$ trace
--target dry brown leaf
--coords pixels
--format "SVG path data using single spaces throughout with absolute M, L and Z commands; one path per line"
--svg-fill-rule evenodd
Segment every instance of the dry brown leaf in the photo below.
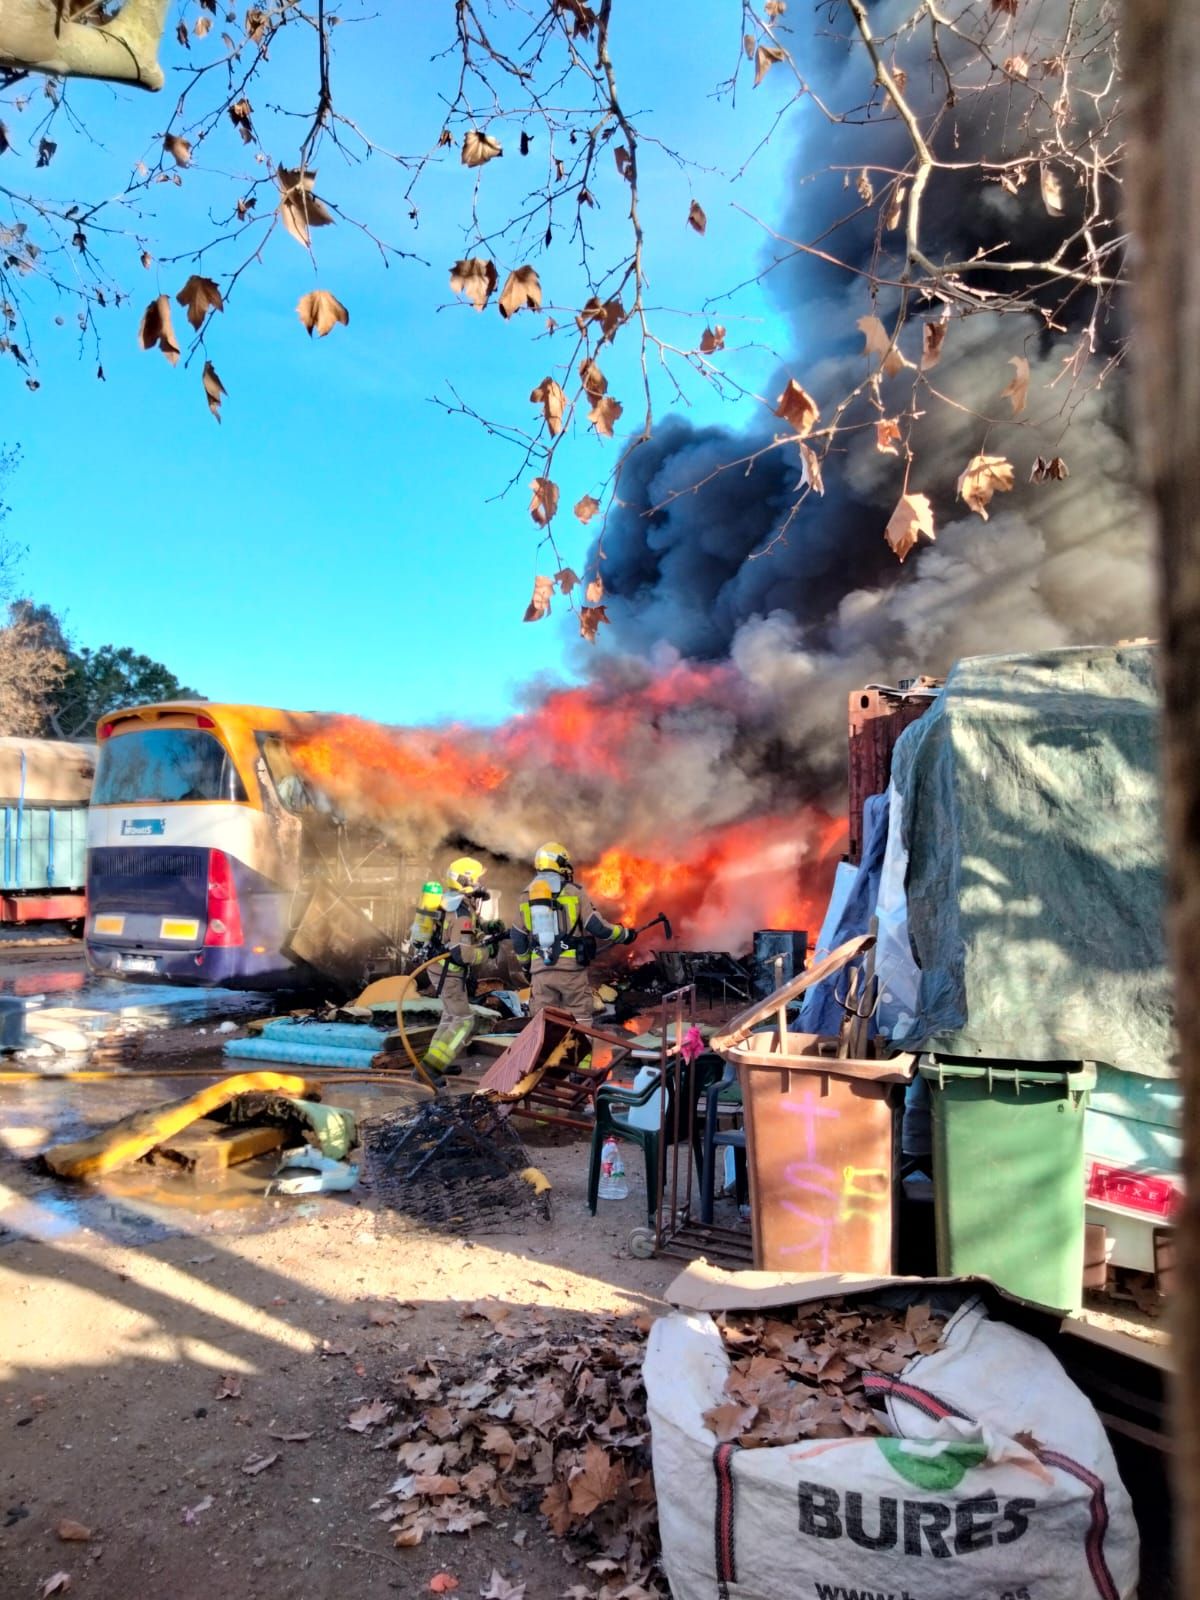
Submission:
M 467 131 L 464 136 L 461 155 L 462 164 L 468 167 L 478 167 L 502 155 L 502 145 L 490 136 L 473 129 Z
M 498 1569 L 494 1566 L 487 1586 L 479 1591 L 483 1600 L 524 1600 L 527 1587 L 526 1583 L 511 1583 L 505 1579 Z
M 531 393 L 530 398 L 531 402 L 542 406 L 544 418 L 551 436 L 556 436 L 562 431 L 564 410 L 566 405 L 566 395 L 560 385 L 551 377 L 547 376 Z
M 897 419 L 884 419 L 876 422 L 876 449 L 882 453 L 899 454 L 896 445 L 901 437 L 901 431 Z
M 907 185 L 897 182 L 892 190 L 889 204 L 885 219 L 885 227 L 889 230 L 894 230 L 899 227 L 903 218 L 905 204 L 907 197 Z
M 490 1425 L 484 1430 L 480 1443 L 480 1448 L 489 1454 L 495 1455 L 499 1459 L 501 1471 L 508 1471 L 512 1466 L 516 1458 L 516 1444 L 509 1430 L 499 1425 Z M 546 585 L 542 593 L 546 602 L 544 610 L 538 613 L 539 616 L 549 609 L 549 597 L 553 591 L 553 579 L 539 577 L 536 581 L 534 594 L 536 599 L 538 595 L 538 585 Z M 532 620 L 527 616 L 526 620 Z
M 599 436 L 607 438 L 613 437 L 613 424 L 618 421 L 623 411 L 622 404 L 611 396 L 605 395 L 596 399 L 588 414 L 588 418 Z
M 923 344 L 920 368 L 924 371 L 930 370 L 939 362 L 948 327 L 945 321 L 925 321 L 923 328 Z
M 41 1582 L 38 1592 L 40 1600 L 45 1600 L 54 1595 L 64 1593 L 70 1590 L 72 1586 L 72 1577 L 67 1571 L 59 1571 Z
M 866 205 L 870 205 L 874 198 L 874 187 L 868 170 L 864 167 L 860 172 L 856 182 L 856 190 L 860 198 Z
M 144 251 L 141 255 L 140 259 L 142 267 L 147 270 L 153 265 L 153 256 L 148 252 Z
M 1013 16 L 1017 15 L 1018 5 L 1018 0 L 990 0 L 992 10 L 998 12 L 1008 15 Z
M 221 422 L 220 409 L 222 399 L 227 393 L 211 361 L 205 361 L 202 373 L 202 383 L 209 410 L 217 421 Z
M 603 599 L 604 591 L 603 579 L 598 576 L 587 584 L 585 590 L 585 600 L 589 606 L 599 605 Z
M 1007 386 L 1001 393 L 1001 398 L 1010 398 L 1013 416 L 1020 415 L 1026 408 L 1030 374 L 1029 362 L 1025 357 L 1017 356 L 1009 359 L 1009 364 L 1013 365 L 1015 370 L 1014 376 Z
M 437 1498 L 445 1498 L 457 1495 L 460 1491 L 460 1480 L 456 1477 L 440 1474 L 419 1474 L 414 1477 L 413 1490 L 415 1495 Z
M 614 158 L 617 169 L 621 177 L 630 179 L 633 171 L 633 161 L 629 150 L 624 146 L 616 146 L 613 151 Z
M 594 360 L 587 356 L 581 363 L 579 367 L 579 376 L 585 391 L 593 400 L 607 393 L 608 384 L 605 376 Z
M 242 1398 L 242 1387 L 241 1378 L 236 1375 L 225 1375 L 221 1379 L 214 1396 L 218 1400 Z
M 583 495 L 574 507 L 574 513 L 580 522 L 586 525 L 600 510 L 600 502 L 594 497 L 590 495 Z
M 257 1475 L 266 1470 L 280 1459 L 280 1453 L 276 1452 L 264 1455 L 251 1455 L 244 1460 L 241 1467 L 242 1472 L 247 1475 Z
M 1059 456 L 1044 459 L 1039 455 L 1035 461 L 1031 474 L 1031 481 L 1039 484 L 1048 481 L 1061 481 L 1069 477 L 1069 469 L 1063 458 Z
M 532 481 L 531 486 L 532 495 L 530 509 L 531 517 L 538 526 L 546 527 L 556 513 L 559 501 L 559 488 L 551 479 L 539 476 Z
M 211 29 L 212 25 L 212 18 L 208 16 L 202 16 L 198 18 L 193 26 L 193 36 L 197 38 L 202 38 L 207 36 Z
M 524 309 L 539 311 L 542 305 L 542 292 L 539 278 L 535 268 L 526 264 L 509 273 L 497 304 L 501 314 L 506 319 Z
M 702 336 L 699 347 L 701 354 L 710 354 L 725 348 L 726 328 L 718 324 L 711 328 L 706 327 Z
M 566 1485 L 560 1481 L 555 1481 L 546 1490 L 541 1500 L 539 1509 L 546 1518 L 554 1535 L 561 1538 L 568 1532 L 574 1519 L 569 1504 L 569 1495 Z
M 69 1518 L 62 1518 L 56 1526 L 57 1537 L 64 1542 L 88 1542 L 92 1537 L 92 1530 L 86 1526 Z
M 348 310 L 331 292 L 321 289 L 307 292 L 296 305 L 297 315 L 311 338 L 314 328 L 320 337 L 326 337 L 336 324 L 348 325 L 349 317 Z
M 170 154 L 177 166 L 186 167 L 190 164 L 191 156 L 191 143 L 180 135 L 168 134 L 163 138 L 163 148 L 166 153 Z
M 199 329 L 210 310 L 224 311 L 224 303 L 219 287 L 213 279 L 197 275 L 191 275 L 176 296 L 177 302 L 186 309 L 188 323 L 195 329 Z
M 459 1431 L 459 1423 L 454 1413 L 447 1406 L 436 1406 L 428 1409 L 424 1416 L 424 1424 L 427 1430 L 440 1440 L 448 1439 Z
M 1018 54 L 1007 58 L 1002 63 L 1002 70 L 1008 75 L 1022 81 L 1026 81 L 1029 75 L 1030 65 L 1026 57 Z
M 281 193 L 279 211 L 280 217 L 288 233 L 307 249 L 311 246 L 311 228 L 333 224 L 334 216 L 313 191 L 316 175 L 315 171 L 279 167 L 276 173 L 276 181 Z
M 248 99 L 242 98 L 232 103 L 227 109 L 229 117 L 240 136 L 244 144 L 251 144 L 254 139 L 254 134 L 251 117 L 253 108 Z
M 346 1428 L 351 1431 L 365 1433 L 375 1426 L 387 1422 L 392 1415 L 395 1408 L 391 1403 L 381 1399 L 376 1399 L 356 1408 L 347 1419 Z
M 585 606 L 580 609 L 580 635 L 590 642 L 595 643 L 599 626 L 610 621 L 605 606 L 601 605 Z
M 744 1404 L 734 1401 L 726 1401 L 703 1412 L 702 1420 L 720 1442 L 727 1442 L 737 1438 L 752 1425 L 758 1413 L 758 1407 L 751 1404 Z
M 789 423 L 801 439 L 806 437 L 819 419 L 819 408 L 812 398 L 795 379 L 789 379 L 787 386 L 778 399 L 775 414 Z
M 957 492 L 959 497 L 984 520 L 988 520 L 988 506 L 995 492 L 1009 492 L 1013 487 L 1013 466 L 1003 457 L 980 454 L 972 458 L 958 479 Z
M 179 359 L 180 351 L 172 328 L 169 298 L 161 294 L 156 300 L 151 302 L 144 311 L 139 328 L 139 340 L 143 350 L 150 350 L 157 345 L 171 365 L 175 365 Z
M 628 319 L 620 300 L 615 297 L 603 302 L 593 295 L 587 302 L 576 318 L 577 326 L 584 332 L 592 323 L 599 322 L 601 329 L 602 342 L 608 342 L 613 339 L 617 330 Z
M 907 493 L 902 495 L 885 528 L 885 538 L 901 563 L 915 546 L 922 535 L 930 540 L 936 538 L 931 504 L 927 496 L 920 493 Z
M 706 214 L 697 200 L 693 199 L 690 205 L 687 222 L 697 233 L 702 235 L 706 232 L 707 221 Z
M 809 446 L 801 441 L 799 446 L 802 463 L 802 484 L 818 495 L 824 495 L 823 470 L 823 459 Z
M 477 257 L 457 260 L 450 269 L 450 287 L 453 292 L 461 294 L 478 310 L 482 311 L 497 287 L 498 277 L 496 267 L 492 261 Z
M 891 66 L 890 75 L 899 93 L 903 96 L 907 83 L 907 73 L 904 68 L 897 66 Z M 890 90 L 884 96 L 883 108 L 885 112 L 894 103 Z
M 560 590 L 564 595 L 569 596 L 575 586 L 579 584 L 581 580 L 571 567 L 565 567 L 555 574 L 555 580 Z
M 857 324 L 865 339 L 864 354 L 881 356 L 881 371 L 888 377 L 903 369 L 907 363 L 879 318 L 873 314 L 858 319 Z
M 754 87 L 758 86 L 772 66 L 787 59 L 787 51 L 776 45 L 759 44 L 755 50 L 755 68 Z
M 443 1571 L 435 1574 L 428 1584 L 429 1592 L 437 1594 L 452 1593 L 459 1588 L 459 1579 L 448 1572 Z
M 1040 167 L 1040 186 L 1042 199 L 1046 210 L 1050 216 L 1057 217 L 1063 215 L 1064 206 L 1061 181 L 1051 165 L 1043 162 Z
M 785 14 L 787 9 L 786 0 L 768 0 L 763 9 L 765 14 L 772 21 Z
M 619 1459 L 611 1459 L 605 1450 L 590 1439 L 585 1445 L 580 1465 L 569 1479 L 570 1509 L 574 1515 L 588 1516 L 615 1498 L 624 1484 L 626 1475 L 623 1462 Z

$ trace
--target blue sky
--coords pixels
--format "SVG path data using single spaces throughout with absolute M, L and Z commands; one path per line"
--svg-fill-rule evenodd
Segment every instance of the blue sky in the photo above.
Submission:
M 496 499 L 518 462 L 510 448 L 430 402 L 451 384 L 483 412 L 528 425 L 536 415 L 525 396 L 551 366 L 541 319 L 525 313 L 509 321 L 452 302 L 446 269 L 461 254 L 472 180 L 455 152 L 423 182 L 420 227 L 408 223 L 401 173 L 378 158 L 351 170 L 327 150 L 316 187 L 425 259 L 383 266 L 372 245 L 344 223 L 316 235 L 318 267 L 279 229 L 212 326 L 207 349 L 229 393 L 220 427 L 206 413 L 198 366 L 175 368 L 135 344 L 140 307 L 202 266 L 141 267 L 133 239 L 118 241 L 111 256 L 131 303 L 100 318 L 105 384 L 97 383 L 92 349 L 80 356 L 72 309 L 36 292 L 30 303 L 41 388 L 31 393 L 13 362 L 0 364 L 0 444 L 20 446 L 22 463 L 7 485 L 7 535 L 27 549 L 18 587 L 57 609 L 80 644 L 126 643 L 161 660 L 212 698 L 344 710 L 386 720 L 493 719 L 511 708 L 515 688 L 535 674 L 565 670 L 578 645 L 565 606 L 536 626 L 520 622 L 536 572 L 548 569 L 528 513 L 528 471 L 505 498 Z M 729 178 L 767 133 L 790 88 L 780 73 L 752 93 L 744 78 L 735 109 L 711 93 L 737 60 L 740 19 L 727 0 L 700 0 L 686 9 L 631 5 L 614 44 L 625 104 L 644 113 L 644 129 L 681 148 L 701 170 L 681 172 L 665 154 L 644 146 L 642 181 L 653 301 L 689 311 L 753 273 L 765 248 L 762 232 L 733 202 L 771 222 L 781 213 L 791 132 L 787 121 L 739 181 Z M 381 7 L 382 19 L 338 30 L 334 83 L 340 104 L 393 148 L 417 151 L 434 141 L 453 64 L 429 59 L 450 40 L 452 7 L 410 4 Z M 4 176 L 57 196 L 119 191 L 133 162 L 155 148 L 176 93 L 171 82 L 159 98 L 75 83 L 69 102 L 100 144 L 62 133 L 54 163 L 38 173 L 26 152 L 9 152 Z M 162 256 L 205 238 L 205 210 L 232 199 L 211 170 L 253 171 L 237 140 L 222 133 L 169 192 L 153 191 Z M 769 382 L 781 333 L 777 309 L 754 287 L 712 315 L 729 326 L 729 369 L 753 390 Z M 559 457 L 564 506 L 599 488 L 620 444 L 578 436 Z M 533 259 L 550 303 L 572 305 L 578 283 L 568 246 L 556 245 L 545 258 L 495 248 L 500 271 Z M 350 327 L 310 341 L 294 314 L 298 296 L 319 284 L 350 307 Z M 530 187 L 508 124 L 505 156 L 481 172 L 481 194 L 497 215 Z M 630 421 L 638 412 L 631 336 L 604 362 Z M 601 228 L 616 229 L 626 192 L 607 156 L 597 190 Z M 557 521 L 566 559 L 581 568 L 589 537 L 566 510 Z M 688 391 L 698 420 L 743 413 L 694 381 Z M 684 226 L 693 195 L 709 213 L 703 239 Z M 295 64 L 281 54 L 271 65 L 276 94 Z M 694 340 L 702 322 L 672 322 L 672 336 Z M 277 159 L 295 158 L 281 136 L 267 143 Z M 659 385 L 660 415 L 671 400 Z

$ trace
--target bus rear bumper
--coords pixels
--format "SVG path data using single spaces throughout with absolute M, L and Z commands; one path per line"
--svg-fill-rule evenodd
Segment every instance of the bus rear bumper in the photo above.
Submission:
M 89 940 L 84 941 L 88 969 L 95 975 L 133 983 L 152 983 L 253 990 L 266 990 L 301 986 L 305 976 L 278 951 L 257 953 L 243 947 L 206 947 L 198 949 L 135 950 Z

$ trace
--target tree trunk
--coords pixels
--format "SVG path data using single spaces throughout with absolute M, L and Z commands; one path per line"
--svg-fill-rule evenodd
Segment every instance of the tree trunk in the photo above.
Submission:
M 1124 186 L 1137 244 L 1132 350 L 1136 376 L 1138 454 L 1159 532 L 1166 809 L 1169 856 L 1169 919 L 1174 958 L 1184 1113 L 1183 1177 L 1188 1196 L 1177 1228 L 1178 1268 L 1172 1327 L 1179 1370 L 1173 1405 L 1176 1442 L 1176 1510 L 1182 1594 L 1200 1594 L 1200 979 L 1196 968 L 1200 958 L 1200 165 L 1195 152 L 1196 107 L 1200 104 L 1200 7 L 1180 0 L 1125 0 L 1127 79 L 1133 105 L 1134 144 Z

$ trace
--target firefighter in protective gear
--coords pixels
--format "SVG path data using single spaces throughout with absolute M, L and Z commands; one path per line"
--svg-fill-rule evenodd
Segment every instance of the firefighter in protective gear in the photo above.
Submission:
M 611 925 L 597 913 L 586 891 L 575 881 L 569 853 L 559 842 L 546 843 L 534 854 L 535 877 L 524 892 L 512 930 L 513 952 L 531 973 L 531 1015 L 550 1005 L 569 1011 L 577 1021 L 590 1025 L 593 1020 L 592 993 L 585 970 L 599 950 L 634 943 L 637 931 L 621 924 Z
M 492 953 L 482 940 L 478 923 L 478 905 L 487 896 L 482 884 L 485 869 L 479 861 L 465 857 L 454 860 L 447 869 L 441 903 L 440 945 L 446 952 L 429 970 L 436 990 L 442 1001 L 442 1018 L 422 1062 L 433 1074 L 456 1075 L 462 1071 L 455 1063 L 474 1030 L 475 1022 L 470 996 L 476 971 Z

